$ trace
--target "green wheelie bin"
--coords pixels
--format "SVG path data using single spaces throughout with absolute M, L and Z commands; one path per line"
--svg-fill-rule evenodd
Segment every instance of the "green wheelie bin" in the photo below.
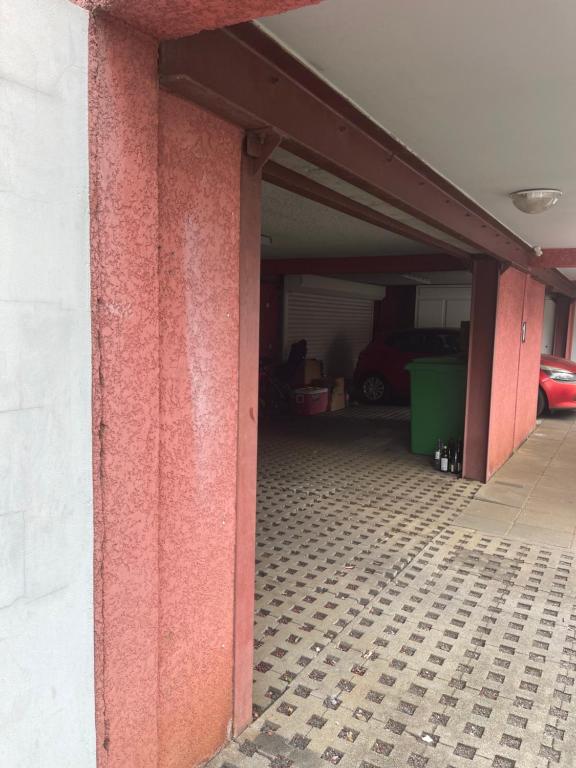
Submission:
M 411 378 L 411 448 L 413 453 L 433 455 L 439 439 L 446 442 L 463 438 L 464 432 L 467 368 L 466 358 L 454 356 L 439 357 L 417 358 L 406 366 Z

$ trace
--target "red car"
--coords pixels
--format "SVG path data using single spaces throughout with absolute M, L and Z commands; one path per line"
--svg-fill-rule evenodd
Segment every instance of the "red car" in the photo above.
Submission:
M 357 394 L 364 402 L 376 404 L 392 399 L 409 400 L 410 394 L 410 374 L 404 367 L 414 359 L 429 356 L 458 355 L 460 348 L 460 330 L 447 328 L 425 328 L 401 331 L 374 341 L 360 353 L 354 374 L 354 386 Z
M 576 409 L 576 362 L 553 356 L 543 355 L 541 359 L 538 398 L 538 415 L 542 414 L 546 409 L 552 410 L 561 409 Z

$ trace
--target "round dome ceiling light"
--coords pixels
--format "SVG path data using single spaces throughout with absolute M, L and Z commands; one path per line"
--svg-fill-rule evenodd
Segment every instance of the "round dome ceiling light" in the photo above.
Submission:
M 553 207 L 558 201 L 563 194 L 561 190 L 555 189 L 528 189 L 512 192 L 510 196 L 516 208 L 525 213 L 532 214 L 541 213 Z

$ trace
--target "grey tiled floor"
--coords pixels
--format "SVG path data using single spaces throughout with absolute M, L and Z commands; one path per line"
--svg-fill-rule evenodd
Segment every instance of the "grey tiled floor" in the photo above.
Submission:
M 487 486 L 437 474 L 424 459 L 409 454 L 407 412 L 403 409 L 361 408 L 280 427 L 262 437 L 259 483 L 253 725 L 209 763 L 214 768 L 281 768 L 338 765 L 344 768 L 421 767 L 522 768 L 576 765 L 576 567 L 571 505 L 576 488 L 570 470 L 576 456 L 576 419 L 564 416 L 545 420 L 518 453 Z

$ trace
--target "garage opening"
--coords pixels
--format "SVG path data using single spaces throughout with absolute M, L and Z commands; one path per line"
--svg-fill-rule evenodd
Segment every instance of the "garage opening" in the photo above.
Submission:
M 338 707 L 338 686 L 357 683 L 339 679 L 338 659 L 343 649 L 357 650 L 370 633 L 380 632 L 378 596 L 466 507 L 480 485 L 459 478 L 459 472 L 439 472 L 431 455 L 412 452 L 409 362 L 419 358 L 458 357 L 463 349 L 470 316 L 472 275 L 462 264 L 429 246 L 391 232 L 271 183 L 263 183 L 260 333 L 260 373 L 253 714 L 274 730 L 278 718 L 292 718 L 296 735 L 306 733 L 308 717 L 301 723 L 307 698 L 323 696 L 326 707 Z M 382 205 L 318 169 L 304 168 L 285 152 L 278 152 L 281 161 L 361 199 L 363 204 Z M 447 443 L 463 435 L 436 435 Z

